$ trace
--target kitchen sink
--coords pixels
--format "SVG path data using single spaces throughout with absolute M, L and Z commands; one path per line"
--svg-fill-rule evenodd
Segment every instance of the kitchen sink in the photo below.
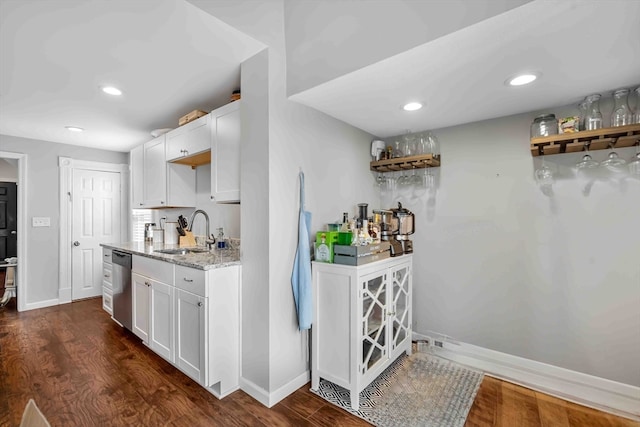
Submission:
M 199 253 L 210 252 L 206 249 L 202 248 L 173 248 L 171 249 L 165 249 L 155 250 L 154 252 L 171 255 L 184 255 L 192 253 Z

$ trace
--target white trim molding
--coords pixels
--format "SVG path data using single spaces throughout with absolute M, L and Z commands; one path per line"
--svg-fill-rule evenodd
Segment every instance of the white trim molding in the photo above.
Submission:
M 300 375 L 282 386 L 273 392 L 269 392 L 251 381 L 241 377 L 240 380 L 240 389 L 258 401 L 266 407 L 270 408 L 295 391 L 310 381 L 310 371 L 305 371 Z
M 465 343 L 457 342 L 443 336 L 427 336 L 414 333 L 413 339 L 428 341 L 428 352 L 449 360 L 483 371 L 485 374 L 582 405 L 620 416 L 640 421 L 640 387 L 625 384 L 555 366 Z
M 23 153 L 10 152 L 0 151 L 0 158 L 17 159 L 18 161 L 17 200 L 17 215 L 18 219 L 17 230 L 17 252 L 18 264 L 16 270 L 17 304 L 17 311 L 24 311 L 30 309 L 26 304 L 28 291 L 28 270 L 27 266 L 28 262 L 27 255 L 27 206 L 27 192 L 28 188 L 27 181 L 27 155 Z
M 129 184 L 129 165 L 80 160 L 59 156 L 59 199 L 60 219 L 59 242 L 59 282 L 58 303 L 63 304 L 72 302 L 72 254 L 71 250 L 72 232 L 72 216 L 71 193 L 73 186 L 73 169 L 81 169 L 120 173 L 121 215 L 120 219 L 121 237 L 122 242 L 128 240 Z

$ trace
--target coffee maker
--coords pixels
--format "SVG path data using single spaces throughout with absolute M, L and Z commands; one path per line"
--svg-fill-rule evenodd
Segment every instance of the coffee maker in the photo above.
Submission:
M 373 210 L 373 218 L 374 222 L 378 223 L 380 227 L 380 236 L 382 241 L 388 241 L 390 244 L 390 256 L 393 257 L 402 255 L 403 253 L 402 243 L 394 237 L 396 236 L 398 229 L 398 220 L 394 216 L 392 210 L 382 210 Z
M 409 236 L 415 232 L 414 223 L 414 214 L 407 209 L 402 207 L 402 203 L 398 202 L 398 208 L 391 209 L 393 217 L 397 222 L 397 226 L 394 233 L 395 239 L 402 245 L 402 253 L 408 254 L 409 253 L 413 253 L 413 246 Z

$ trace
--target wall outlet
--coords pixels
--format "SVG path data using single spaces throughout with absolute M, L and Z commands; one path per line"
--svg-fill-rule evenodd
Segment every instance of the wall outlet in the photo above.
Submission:
M 32 227 L 50 227 L 50 217 L 32 217 Z

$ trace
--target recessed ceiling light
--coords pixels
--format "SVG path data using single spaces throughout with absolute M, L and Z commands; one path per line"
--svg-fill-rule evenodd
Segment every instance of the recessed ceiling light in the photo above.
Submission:
M 72 126 L 66 126 L 65 128 L 70 131 L 75 132 L 83 132 L 84 130 L 83 128 Z
M 539 74 L 531 73 L 526 73 L 511 77 L 505 81 L 505 84 L 512 86 L 518 86 L 525 85 L 531 83 L 536 80 L 539 76 Z
M 410 102 L 401 107 L 406 111 L 415 111 L 421 109 L 423 105 L 421 103 L 417 102 Z
M 119 89 L 115 87 L 110 86 L 106 86 L 101 88 L 103 92 L 108 94 L 111 95 L 117 96 L 122 95 L 122 91 Z

